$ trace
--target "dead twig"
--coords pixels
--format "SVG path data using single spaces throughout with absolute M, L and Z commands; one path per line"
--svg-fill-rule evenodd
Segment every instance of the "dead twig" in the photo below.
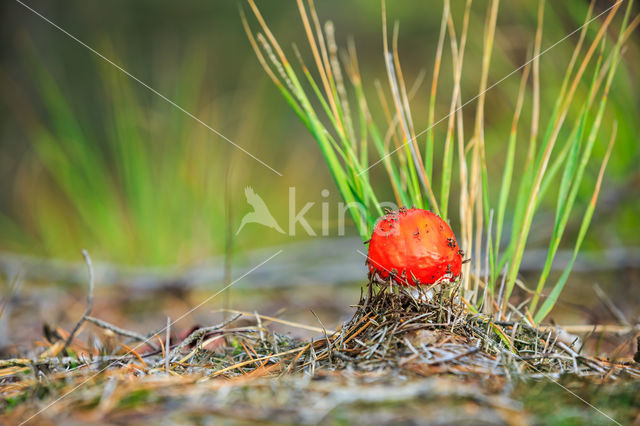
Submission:
M 233 322 L 243 314 L 237 314 L 228 320 L 216 325 L 207 327 L 203 327 L 198 329 L 194 331 L 185 338 L 179 345 L 169 352 L 169 348 L 166 349 L 168 354 L 166 358 L 170 360 L 191 344 L 197 340 L 202 336 L 212 332 L 219 331 L 227 325 Z
M 171 321 L 170 317 L 167 317 L 166 335 L 165 352 L 165 370 L 168 375 L 169 371 L 169 357 L 170 339 L 170 335 Z
M 89 277 L 89 288 L 87 306 L 83 315 L 80 319 L 76 324 L 72 331 L 69 335 L 63 347 L 61 352 L 65 353 L 65 351 L 73 341 L 75 335 L 81 326 L 90 314 L 92 309 L 93 303 L 94 281 L 94 274 L 91 259 L 87 250 L 83 249 L 82 254 L 88 269 Z
M 332 363 L 332 345 L 330 340 L 326 329 L 324 325 L 316 313 L 312 310 L 311 311 L 311 312 L 315 317 L 321 326 L 323 331 L 324 336 L 327 344 L 327 348 L 329 360 L 330 363 Z
M 627 319 L 623 312 L 616 306 L 608 295 L 600 287 L 597 283 L 593 285 L 595 293 L 608 310 L 616 319 L 619 323 L 625 326 L 630 326 L 631 324 Z
M 116 326 L 103 320 L 88 315 L 85 319 L 86 321 L 90 322 L 99 327 L 113 332 L 117 334 L 131 338 L 141 342 L 146 342 L 155 352 L 159 349 L 156 345 L 149 340 L 149 337 L 146 337 L 133 331 L 127 330 Z

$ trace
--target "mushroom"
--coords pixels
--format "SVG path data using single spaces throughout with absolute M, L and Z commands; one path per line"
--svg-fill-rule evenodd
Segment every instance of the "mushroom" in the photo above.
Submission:
M 408 209 L 400 208 L 400 210 L 389 212 L 378 220 L 369 244 L 367 263 L 371 280 L 387 282 L 391 279 L 400 286 L 423 286 L 454 282 L 460 277 L 463 254 L 449 225 L 437 215 L 427 210 L 415 208 Z

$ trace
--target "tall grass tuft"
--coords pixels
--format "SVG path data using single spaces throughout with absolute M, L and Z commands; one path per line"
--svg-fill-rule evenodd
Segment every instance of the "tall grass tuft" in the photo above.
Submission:
M 207 129 L 193 124 L 192 119 L 139 89 L 137 85 L 109 64 L 97 61 L 97 81 L 103 84 L 103 90 L 96 90 L 95 100 L 101 118 L 93 125 L 65 92 L 64 87 L 47 69 L 31 45 L 27 44 L 30 78 L 35 82 L 41 106 L 33 103 L 17 83 L 5 85 L 17 118 L 21 121 L 33 153 L 16 179 L 21 215 L 12 227 L 2 226 L 3 235 L 9 229 L 24 229 L 28 237 L 5 238 L 25 246 L 15 248 L 60 257 L 76 257 L 80 249 L 85 247 L 103 259 L 126 264 L 153 266 L 192 262 L 224 250 L 224 202 L 219 195 L 223 193 L 225 162 L 219 144 L 213 143 Z M 212 107 L 201 107 L 206 63 L 201 56 L 202 46 L 194 46 L 181 63 L 182 77 L 176 84 L 172 99 L 205 117 L 213 117 Z M 105 47 L 111 57 L 116 56 Z
M 503 171 L 500 179 L 489 178 L 486 150 L 487 144 L 500 144 L 499 140 L 485 140 L 485 93 L 492 88 L 489 78 L 496 34 L 499 6 L 498 0 L 492 0 L 487 8 L 482 43 L 482 57 L 478 86 L 473 107 L 462 98 L 461 81 L 469 31 L 471 0 L 466 2 L 461 29 L 456 27 L 449 0 L 445 0 L 436 50 L 425 130 L 417 132 L 410 104 L 413 90 L 407 90 L 398 52 L 398 25 L 389 39 L 384 0 L 382 4 L 383 57 L 388 81 L 386 90 L 377 82 L 376 89 L 381 118 L 374 117 L 358 64 L 355 43 L 349 42 L 339 61 L 332 22 L 321 25 L 313 0 L 296 0 L 313 65 L 309 68 L 294 45 L 295 67 L 267 24 L 253 0 L 247 1 L 260 29 L 253 32 L 243 12 L 242 18 L 250 42 L 262 67 L 318 143 L 338 188 L 363 239 L 367 239 L 383 207 L 371 180 L 371 169 L 378 166 L 384 169 L 397 204 L 431 209 L 449 221 L 454 204 L 458 206 L 459 242 L 468 252 L 472 261 L 464 265 L 462 283 L 465 297 L 476 310 L 499 317 L 515 311 L 530 323 L 540 323 L 553 308 L 565 284 L 590 223 L 601 186 L 605 168 L 615 140 L 616 125 L 609 136 L 601 134 L 603 114 L 624 43 L 637 24 L 637 19 L 628 25 L 632 3 L 628 1 L 618 29 L 612 25 L 623 3 L 618 2 L 601 14 L 595 16 L 593 2 L 589 8 L 548 119 L 543 124 L 540 111 L 542 76 L 539 57 L 551 49 L 541 50 L 545 1 L 539 1 L 536 33 L 530 58 L 519 71 L 521 79 L 515 99 L 511 129 L 505 137 Z M 519 279 L 518 274 L 531 231 L 531 226 L 543 200 L 551 199 L 557 187 L 555 218 L 543 270 L 533 290 L 527 289 Z M 579 234 L 573 243 L 573 257 L 556 283 L 548 283 L 552 264 L 571 217 L 582 216 Z M 605 156 L 586 210 L 582 211 L 579 195 L 594 146 L 598 140 L 608 140 Z M 437 121 L 435 111 L 446 38 L 451 52 L 453 85 L 447 116 Z M 510 309 L 515 286 L 521 286 L 529 297 L 516 310 Z M 476 108 L 471 137 L 466 136 L 464 108 Z M 528 132 L 523 132 L 520 123 L 522 111 L 528 101 L 531 114 Z M 581 105 L 576 99 L 577 87 L 587 85 L 588 97 Z M 438 138 L 433 128 L 441 122 L 446 123 L 444 138 Z

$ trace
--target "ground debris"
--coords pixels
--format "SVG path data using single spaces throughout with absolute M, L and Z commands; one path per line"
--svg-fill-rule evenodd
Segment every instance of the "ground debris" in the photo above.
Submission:
M 426 376 L 441 373 L 465 375 L 475 374 L 494 377 L 529 376 L 559 375 L 567 373 L 601 378 L 606 374 L 608 379 L 614 379 L 620 374 L 640 378 L 640 369 L 628 363 L 607 361 L 582 355 L 562 338 L 562 332 L 555 329 L 535 328 L 523 321 L 497 321 L 485 315 L 472 313 L 459 295 L 456 286 L 440 286 L 437 290 L 398 286 L 391 283 L 370 283 L 362 294 L 354 317 L 333 335 L 313 343 L 314 359 L 297 360 L 301 367 L 340 369 L 349 368 L 359 371 L 373 371 L 381 369 L 398 369 Z
M 240 423 L 258 421 L 314 424 L 333 421 L 390 423 L 407 420 L 406 407 L 410 404 L 413 415 L 430 415 L 447 422 L 475 421 L 495 424 L 526 423 L 531 419 L 519 401 L 510 396 L 511 390 L 528 381 L 556 382 L 568 377 L 600 384 L 640 378 L 640 368 L 631 361 L 613 361 L 585 356 L 562 339 L 554 328 L 535 329 L 525 322 L 499 321 L 470 311 L 453 284 L 428 291 L 382 283 L 370 283 L 363 290 L 354 316 L 336 331 L 319 328 L 322 333 L 312 340 L 295 339 L 270 331 L 267 323 L 279 319 L 236 311 L 234 316 L 218 325 L 189 330 L 169 339 L 169 348 L 163 342 L 163 329 L 144 335 L 133 334 L 100 320 L 90 322 L 104 331 L 103 340 L 95 336 L 92 346 L 75 339 L 65 348 L 70 334 L 59 328 L 30 353 L 0 361 L 1 422 L 9 424 L 23 421 L 44 408 L 38 415 L 58 423 L 66 420 L 118 422 L 133 415 L 158 416 L 178 422 L 196 418 L 232 419 Z M 113 342 L 114 333 L 131 339 Z M 140 342 L 143 337 L 156 343 Z

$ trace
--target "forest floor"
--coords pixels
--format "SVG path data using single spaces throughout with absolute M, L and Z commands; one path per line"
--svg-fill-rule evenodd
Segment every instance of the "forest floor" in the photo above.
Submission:
M 634 361 L 638 328 L 610 325 L 619 332 L 537 333 L 506 322 L 494 326 L 469 315 L 462 305 L 445 305 L 437 297 L 423 306 L 392 292 L 387 295 L 366 294 L 359 285 L 294 289 L 235 289 L 229 301 L 224 294 L 186 316 L 182 315 L 207 298 L 204 291 L 181 292 L 179 288 L 158 288 L 134 295 L 116 287 L 95 289 L 90 316 L 67 346 L 68 336 L 87 308 L 87 286 L 23 285 L 3 307 L 0 322 L 1 355 L 0 366 L 0 424 L 139 423 L 228 423 L 353 424 L 640 424 L 640 365 Z M 166 316 L 179 320 L 165 333 Z M 243 311 L 221 312 L 224 302 Z

